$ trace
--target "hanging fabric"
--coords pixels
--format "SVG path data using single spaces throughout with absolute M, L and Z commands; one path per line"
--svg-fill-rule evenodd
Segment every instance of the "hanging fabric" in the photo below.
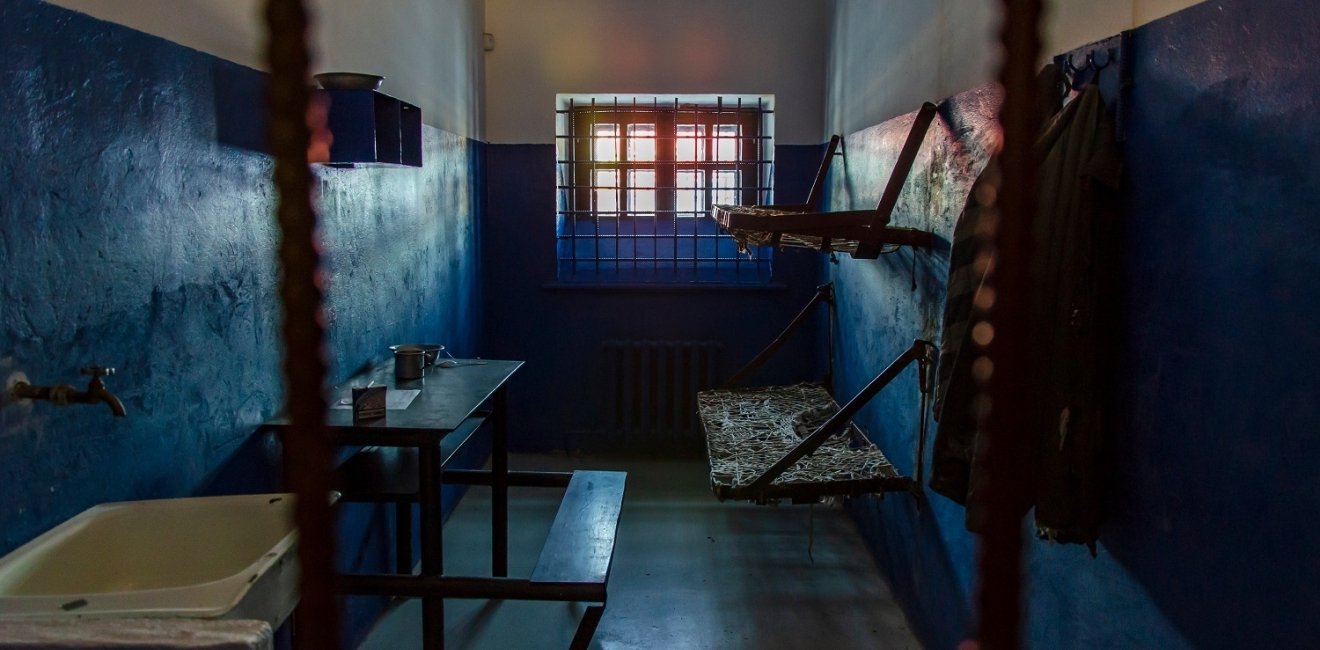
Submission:
M 1115 130 L 1097 86 L 1088 86 L 1046 130 L 1037 144 L 1045 156 L 1041 169 L 1038 215 L 1033 227 L 1035 260 L 1032 321 L 1044 364 L 1039 389 L 1036 524 L 1041 536 L 1060 542 L 1094 543 L 1102 516 L 1105 481 L 1104 455 L 1102 362 L 1105 357 L 1104 319 L 1109 302 L 1106 278 L 1113 274 L 1112 241 L 1118 216 L 1118 190 L 1121 180 L 1121 156 L 1114 138 Z
M 1038 532 L 1042 537 L 1061 542 L 1094 543 L 1102 517 L 1104 465 L 1100 369 L 1106 277 L 1121 173 L 1121 157 L 1113 137 L 1114 127 L 1097 88 L 1091 86 L 1049 122 L 1035 145 L 1041 157 L 1038 211 L 1032 226 L 1034 245 L 1031 323 L 1040 359 L 1032 432 L 1036 466 L 1034 496 Z M 971 199 L 955 227 L 936 395 L 937 433 L 930 486 L 936 492 L 967 506 L 967 529 L 982 533 L 985 513 L 982 501 L 984 442 L 979 438 L 973 404 L 976 388 L 971 367 L 978 355 L 970 325 L 988 268 L 976 266 L 981 218 L 979 203 Z M 992 160 L 973 188 L 972 195 L 997 185 L 998 161 Z

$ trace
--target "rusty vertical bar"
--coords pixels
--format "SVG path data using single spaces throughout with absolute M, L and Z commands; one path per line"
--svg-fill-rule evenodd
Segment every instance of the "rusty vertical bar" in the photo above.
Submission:
M 338 611 L 332 583 L 334 548 L 332 533 L 333 514 L 329 503 L 331 452 L 325 432 L 323 329 L 321 316 L 322 292 L 318 278 L 320 262 L 317 239 L 317 217 L 312 202 L 313 178 L 307 162 L 311 134 L 308 124 L 310 96 L 308 77 L 310 58 L 307 46 L 308 17 L 301 0 L 268 0 L 265 10 L 268 37 L 266 52 L 271 73 L 268 89 L 271 115 L 269 137 L 275 160 L 274 180 L 278 193 L 277 215 L 281 234 L 277 252 L 281 268 L 280 293 L 283 304 L 283 369 L 286 388 L 286 408 L 291 424 L 283 438 L 286 488 L 297 494 L 295 517 L 300 534 L 298 554 L 301 569 L 299 614 L 295 617 L 294 642 L 296 648 L 321 650 L 340 647 Z
M 980 587 L 978 595 L 979 637 L 983 650 L 1004 650 L 1022 647 L 1023 542 L 1022 518 L 1028 508 L 1033 469 L 1029 388 L 1036 366 L 1030 341 L 1031 223 L 1036 211 L 1037 179 L 1033 142 L 1038 131 L 1034 75 L 1040 46 L 1039 29 L 1043 0 L 1003 0 L 1002 50 L 1005 54 L 999 78 L 1005 92 L 999 118 L 1004 137 L 997 191 L 976 198 L 992 208 L 990 235 L 976 263 L 991 271 L 986 284 L 994 288 L 994 304 L 982 304 L 973 332 L 985 355 L 975 362 L 974 372 L 982 385 L 977 406 L 988 443 L 986 454 L 986 518 L 979 551 Z

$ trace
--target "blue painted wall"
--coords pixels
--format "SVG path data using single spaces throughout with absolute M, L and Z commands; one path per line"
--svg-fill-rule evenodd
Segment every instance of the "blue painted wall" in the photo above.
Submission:
M 0 415 L 0 554 L 94 504 L 107 501 L 278 489 L 278 443 L 256 427 L 280 408 L 281 394 L 271 158 L 230 144 L 235 115 L 259 112 L 261 74 L 158 38 L 32 0 L 0 0 L 0 245 L 5 278 L 0 288 L 0 379 L 21 370 L 35 383 L 85 383 L 77 368 L 94 363 L 119 368 L 107 384 L 122 398 L 129 416 L 116 419 L 102 406 L 6 405 Z M 341 380 L 391 343 L 416 340 L 443 341 L 462 354 L 477 354 L 480 341 L 478 143 L 427 126 L 424 133 L 425 168 L 317 169 L 317 189 L 327 270 L 327 313 L 332 382 Z M 383 513 L 360 507 L 344 518 L 343 566 L 386 566 L 389 544 L 367 530 Z M 350 638 L 360 633 L 380 603 L 357 603 Z
M 1313 325 L 1320 316 L 1320 260 L 1314 253 L 1320 234 L 1312 205 L 1320 169 L 1315 163 L 1320 127 L 1315 120 L 1320 84 L 1312 69 L 1320 39 L 1320 14 L 1310 1 L 1210 1 L 1135 30 L 1133 43 L 1134 81 L 1125 111 L 1127 184 L 1121 255 L 1110 268 L 1125 288 L 1116 350 L 1114 452 L 1118 462 L 1110 520 L 1102 530 L 1098 560 L 1079 547 L 1030 543 L 1029 641 L 1036 648 L 1316 647 L 1320 642 L 1320 496 L 1313 479 L 1320 469 L 1320 344 Z M 971 631 L 975 540 L 962 529 L 963 509 L 934 494 L 919 513 L 910 498 L 856 501 L 850 507 L 924 641 L 932 648 L 951 648 Z M 847 396 L 915 336 L 933 336 L 942 309 L 945 257 L 918 254 L 918 290 L 911 290 L 910 252 L 888 259 L 844 262 L 831 273 L 840 287 L 845 372 L 839 393 Z M 956 97 L 945 110 L 939 138 L 924 149 L 916 181 L 905 194 L 898 224 L 929 226 L 948 238 L 960 205 L 947 200 L 970 187 L 968 174 L 985 163 L 983 122 L 994 108 L 969 93 Z M 905 127 L 900 119 L 848 135 L 848 166 L 833 178 L 835 208 L 873 205 Z M 911 439 L 917 423 L 915 389 L 908 376 L 863 413 L 862 422 L 902 469 L 911 469 Z
M 893 225 L 931 230 L 942 239 L 935 251 L 900 250 L 872 261 L 844 259 L 830 270 L 839 300 L 839 350 L 835 363 L 841 374 L 834 393 L 839 400 L 849 399 L 916 339 L 938 340 L 952 231 L 975 177 L 988 161 L 993 119 L 1000 98 L 994 88 L 986 87 L 960 94 L 942 105 L 940 115 L 931 126 L 892 218 Z M 869 498 L 850 501 L 850 508 L 921 639 L 932 648 L 952 648 L 964 637 L 971 605 L 974 541 L 962 531 L 963 508 L 936 496 L 919 504 L 904 494 L 882 500 Z M 874 209 L 914 118 L 915 112 L 845 136 L 844 165 L 831 175 L 830 201 L 835 209 Z M 915 368 L 905 372 L 870 401 L 856 420 L 904 475 L 914 475 L 920 404 Z M 930 444 L 923 462 L 929 468 Z
M 487 145 L 487 203 L 482 236 L 485 275 L 486 341 L 490 357 L 524 359 L 528 363 L 511 385 L 510 447 L 526 451 L 583 450 L 616 450 L 636 444 L 602 427 L 597 418 L 604 382 L 597 371 L 600 342 L 607 340 L 700 340 L 721 342 L 724 349 L 719 377 L 727 377 L 773 339 L 811 297 L 819 279 L 818 255 L 801 252 L 775 252 L 775 287 L 714 288 L 691 285 L 642 288 L 555 286 L 555 145 Z M 824 341 L 819 324 L 812 322 L 753 380 L 761 382 L 815 380 L 823 371 Z M 775 198 L 784 201 L 804 201 L 823 153 L 823 147 L 784 145 L 775 147 Z M 661 441 L 661 448 L 699 450 L 703 441 L 696 435 L 689 441 Z

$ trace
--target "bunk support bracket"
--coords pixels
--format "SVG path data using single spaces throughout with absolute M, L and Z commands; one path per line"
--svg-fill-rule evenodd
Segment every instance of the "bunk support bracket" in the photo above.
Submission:
M 855 414 L 868 403 L 883 388 L 891 382 L 912 362 L 929 359 L 930 350 L 933 346 L 930 342 L 918 339 L 854 397 L 833 415 L 751 483 L 746 490 L 752 493 L 763 492 L 780 476 L 805 456 L 814 452 L 832 436 L 836 434 L 849 423 Z
M 756 356 L 721 385 L 721 389 L 729 389 L 734 387 L 762 365 L 776 352 L 807 318 L 814 307 L 823 302 L 830 307 L 832 321 L 834 305 L 834 295 L 832 283 L 828 283 L 818 287 L 814 296 L 781 333 Z
M 918 496 L 924 484 L 924 459 L 929 427 L 929 407 L 934 388 L 935 376 L 934 369 L 937 358 L 937 350 L 933 343 L 926 341 L 917 341 L 924 344 L 925 349 L 923 354 L 918 358 L 919 390 L 921 395 L 916 454 L 915 453 L 913 480 L 911 486 L 914 496 Z M 918 499 L 918 507 L 922 503 Z
M 900 193 L 911 170 L 926 133 L 937 111 L 937 105 L 925 101 L 918 113 L 896 161 L 894 169 L 889 178 L 876 210 L 875 216 L 870 226 L 874 228 L 886 228 L 889 224 L 891 215 L 897 203 Z
M 837 152 L 841 138 L 837 134 L 831 136 L 823 161 L 819 167 L 808 196 L 805 207 L 811 210 L 818 210 L 823 199 L 826 176 L 832 161 Z

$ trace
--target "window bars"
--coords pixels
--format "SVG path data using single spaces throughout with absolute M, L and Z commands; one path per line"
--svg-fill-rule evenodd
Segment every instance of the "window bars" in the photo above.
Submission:
M 716 204 L 752 205 L 771 202 L 773 169 L 772 100 L 767 97 L 734 97 L 698 98 L 680 96 L 620 101 L 618 97 L 562 100 L 557 113 L 557 277 L 560 282 L 607 283 L 676 283 L 693 282 L 761 284 L 771 280 L 771 248 L 754 248 L 740 255 L 737 243 L 710 218 L 710 207 Z

